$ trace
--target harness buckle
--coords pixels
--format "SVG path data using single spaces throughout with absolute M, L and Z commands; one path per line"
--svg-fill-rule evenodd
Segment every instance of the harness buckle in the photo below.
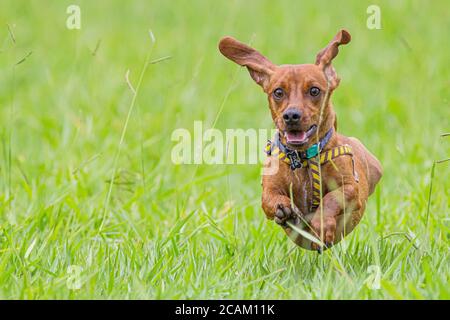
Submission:
M 294 170 L 298 168 L 302 168 L 303 166 L 302 162 L 297 150 L 292 150 L 286 153 L 286 155 L 290 161 L 290 166 L 292 170 Z
M 315 157 L 319 153 L 320 143 L 312 145 L 310 148 L 309 147 L 306 151 L 306 158 L 309 159 Z

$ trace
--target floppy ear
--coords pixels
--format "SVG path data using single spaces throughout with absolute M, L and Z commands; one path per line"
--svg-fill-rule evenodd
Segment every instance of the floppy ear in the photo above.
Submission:
M 339 51 L 338 47 L 343 44 L 346 44 L 350 42 L 351 38 L 350 34 L 345 29 L 340 30 L 329 44 L 317 54 L 315 64 L 322 68 L 330 82 L 331 90 L 337 87 L 340 80 L 331 64 L 332 60 L 336 57 Z
M 219 50 L 224 56 L 238 64 L 247 68 L 253 80 L 265 89 L 267 86 L 271 75 L 274 71 L 276 66 L 256 50 L 242 43 L 231 37 L 223 37 L 219 43 Z

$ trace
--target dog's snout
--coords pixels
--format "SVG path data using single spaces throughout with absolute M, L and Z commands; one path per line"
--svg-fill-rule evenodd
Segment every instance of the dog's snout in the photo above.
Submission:
M 294 124 L 298 123 L 301 117 L 301 111 L 296 108 L 292 107 L 289 107 L 288 109 L 284 111 L 282 116 L 285 123 L 288 124 Z

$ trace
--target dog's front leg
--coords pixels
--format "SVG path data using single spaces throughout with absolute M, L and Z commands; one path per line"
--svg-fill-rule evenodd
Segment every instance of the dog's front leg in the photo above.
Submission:
M 296 217 L 296 213 L 293 211 L 298 209 L 296 208 L 292 208 L 289 193 L 290 179 L 292 174 L 288 165 L 280 162 L 278 158 L 274 157 L 268 157 L 265 162 L 264 167 L 264 173 L 262 179 L 262 207 L 268 219 L 273 220 L 285 229 L 287 227 L 286 222 Z
M 268 219 L 273 220 L 282 227 L 286 227 L 286 222 L 294 217 L 294 213 L 291 207 L 291 202 L 289 197 L 269 188 L 263 188 L 262 199 L 262 207 Z
M 336 236 L 337 218 L 340 214 L 357 211 L 361 208 L 361 203 L 359 199 L 359 194 L 358 185 L 355 183 L 348 183 L 341 186 L 333 191 L 326 194 L 323 198 L 319 207 L 316 211 L 312 219 L 310 224 L 314 235 L 320 239 L 324 243 L 326 247 L 332 246 Z M 312 243 L 312 249 L 315 250 L 321 249 L 319 245 Z M 345 214 L 344 217 L 344 224 L 345 220 Z

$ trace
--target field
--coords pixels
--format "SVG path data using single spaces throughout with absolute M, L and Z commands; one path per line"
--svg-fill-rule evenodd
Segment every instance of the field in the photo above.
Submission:
M 381 10 L 381 29 L 371 30 L 366 26 L 368 1 L 329 2 L 321 1 L 135 1 L 125 4 L 121 1 L 2 1 L 0 17 L 0 299 L 450 299 L 450 219 L 449 214 L 450 162 L 440 161 L 450 157 L 450 128 L 449 87 L 450 13 L 447 1 L 376 1 Z M 385 174 L 370 200 L 362 223 L 340 244 L 321 255 L 297 248 L 274 222 L 266 220 L 261 207 L 260 164 L 232 165 L 176 165 L 171 162 L 172 132 L 181 127 L 192 131 L 194 120 L 202 121 L 205 128 L 269 129 L 273 127 L 265 96 L 244 70 L 221 56 L 216 47 L 221 36 L 231 35 L 259 49 L 276 63 L 312 63 L 316 55 L 342 26 L 352 33 L 352 43 L 342 48 L 333 65 L 343 80 L 333 97 L 341 134 L 358 137 L 382 162 Z M 81 8 L 81 29 L 67 29 L 68 5 L 75 4 Z

